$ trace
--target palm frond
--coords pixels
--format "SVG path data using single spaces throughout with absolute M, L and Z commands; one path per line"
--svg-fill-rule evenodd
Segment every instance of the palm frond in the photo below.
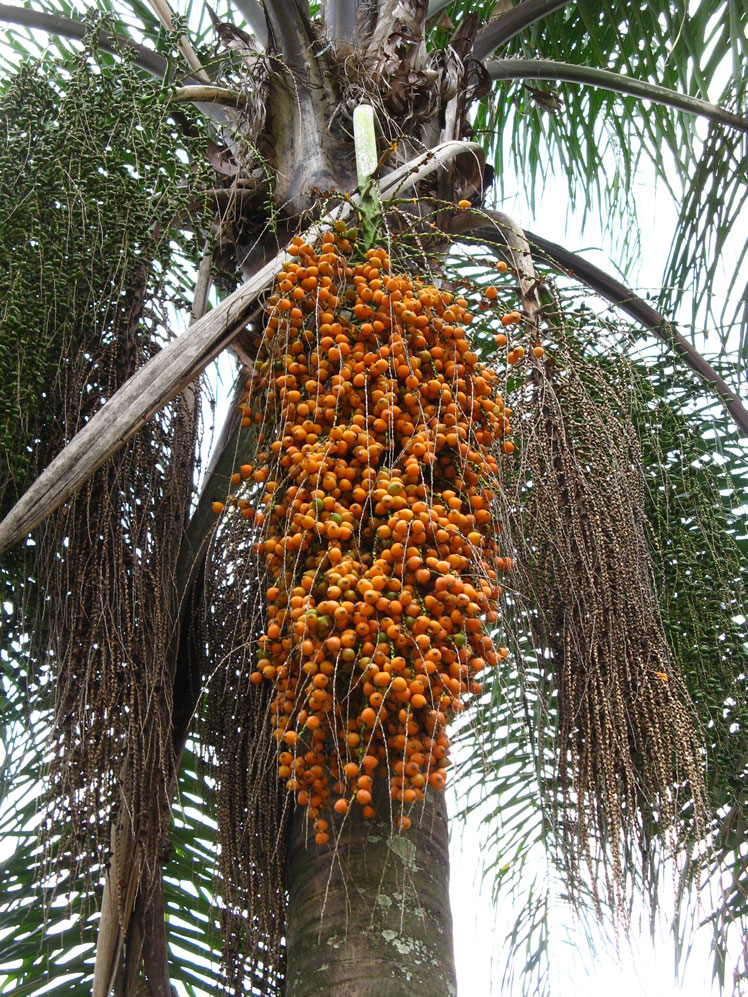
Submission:
M 457 737 L 457 760 L 467 774 L 455 819 L 460 822 L 478 818 L 483 878 L 508 930 L 505 938 L 497 941 L 498 963 L 501 974 L 501 991 L 528 997 L 549 997 L 554 993 L 552 956 L 562 947 L 576 949 L 582 961 L 594 958 L 594 948 L 604 941 L 612 948 L 589 890 L 574 906 L 574 925 L 569 917 L 570 903 L 565 886 L 551 797 L 553 766 L 553 716 L 544 716 L 545 706 L 543 668 L 536 651 L 517 626 L 512 629 L 510 660 L 523 660 L 522 672 L 535 675 L 536 690 L 529 689 L 515 668 L 508 666 L 491 673 L 475 711 Z
M 35 9 L 0 4 L 0 21 L 47 33 L 61 56 L 68 57 L 72 51 L 62 39 L 84 40 L 88 32 L 88 25 L 84 21 L 54 13 L 49 13 Z M 133 63 L 159 79 L 163 79 L 168 69 L 168 61 L 151 48 L 127 38 L 126 28 L 114 38 L 103 28 L 97 32 L 96 43 L 101 50 L 114 54 L 125 50 L 133 54 Z M 43 49 L 33 36 L 29 36 L 29 44 L 25 45 L 11 35 L 5 40 L 11 45 L 16 55 L 24 59 L 41 57 Z M 11 64 L 15 71 L 17 64 L 15 59 Z
M 621 321 L 597 319 L 584 307 L 580 313 L 579 355 L 597 354 L 604 363 L 621 351 L 631 353 L 625 407 L 642 449 L 650 555 L 667 644 L 681 671 L 705 739 L 709 799 L 714 817 L 694 854 L 683 852 L 675 938 L 677 958 L 684 964 L 698 920 L 692 893 L 695 883 L 706 883 L 701 894 L 713 932 L 714 967 L 717 974 L 735 957 L 735 933 L 745 917 L 748 866 L 738 847 L 748 783 L 748 717 L 745 710 L 748 638 L 744 600 L 748 587 L 748 522 L 740 501 L 748 485 L 746 440 L 707 384 L 699 380 L 646 331 L 635 342 Z M 474 717 L 474 739 L 466 737 L 461 746 L 468 758 L 459 763 L 470 774 L 468 791 L 485 811 L 491 844 L 481 852 L 492 856 L 491 877 L 506 898 L 519 863 L 518 889 L 533 892 L 522 901 L 512 937 L 533 960 L 551 943 L 550 909 L 564 891 L 558 874 L 564 851 L 553 744 L 559 717 L 553 670 L 545 650 L 527 642 L 532 629 L 509 578 L 504 626 L 518 670 L 495 681 Z M 631 898 L 646 884 L 653 904 L 671 858 L 668 848 L 652 849 L 646 860 L 627 854 L 627 874 L 631 876 Z M 553 314 L 563 306 L 575 313 L 573 287 L 562 277 L 562 288 L 549 297 L 549 338 L 553 340 Z M 583 922 L 601 910 L 583 877 L 574 905 Z M 711 360 L 723 385 L 735 381 L 735 369 L 718 359 Z M 479 247 L 463 264 L 473 277 L 486 262 Z M 534 423 L 524 426 L 520 417 L 519 447 L 543 427 Z M 512 794 L 521 790 L 516 825 L 526 835 L 517 849 Z M 519 861 L 534 850 L 545 855 L 545 865 Z M 515 790 L 515 764 L 521 759 L 523 787 Z M 686 807 L 680 819 L 691 825 L 694 814 Z M 494 283 L 497 277 L 491 267 L 481 279 Z M 643 320 L 644 330 L 655 330 L 658 324 Z M 509 395 L 515 415 L 521 406 Z M 541 270 L 541 289 L 550 276 Z M 532 612 L 551 612 L 541 603 Z M 521 962 L 512 970 L 522 976 Z M 482 338 L 475 348 L 487 348 Z
M 745 602 L 748 592 L 748 524 L 743 501 L 748 485 L 745 444 L 723 412 L 701 388 L 675 370 L 661 357 L 648 359 L 646 375 L 652 394 L 637 416 L 650 449 L 647 462 L 651 478 L 649 516 L 657 550 L 658 579 L 663 617 L 673 651 L 682 665 L 692 699 L 697 706 L 706 741 L 708 785 L 714 817 L 709 845 L 701 867 L 695 856 L 684 866 L 674 929 L 678 952 L 685 962 L 694 930 L 702 922 L 712 929 L 713 972 L 723 985 L 726 969 L 741 949 L 735 935 L 745 934 L 748 912 L 748 861 L 741 845 L 745 831 L 748 781 L 748 719 L 746 679 L 748 660 Z M 702 877 L 702 911 L 686 885 Z M 723 376 L 734 380 L 736 370 L 714 359 Z
M 745 924 L 748 890 L 748 864 L 738 845 L 746 821 L 745 802 L 748 785 L 748 726 L 746 676 L 748 672 L 748 639 L 744 601 L 748 583 L 748 522 L 740 504 L 748 482 L 745 441 L 707 389 L 649 341 L 631 366 L 631 417 L 640 437 L 646 476 L 649 542 L 665 633 L 695 707 L 705 740 L 708 788 L 714 818 L 696 851 L 682 853 L 675 940 L 678 959 L 685 959 L 699 921 L 691 891 L 702 881 L 701 903 L 709 904 L 705 923 L 713 929 L 714 974 L 721 977 L 735 956 L 735 926 Z M 480 703 L 474 721 L 477 737 L 461 746 L 471 760 L 463 768 L 472 774 L 470 791 L 492 810 L 487 816 L 492 842 L 485 852 L 496 857 L 490 871 L 497 890 L 514 883 L 514 888 L 528 891 L 513 930 L 512 944 L 520 942 L 538 974 L 538 959 L 550 943 L 549 898 L 564 850 L 552 748 L 559 714 L 553 673 L 548 674 L 544 650 L 527 644 L 528 620 L 518 619 L 515 593 L 508 587 L 506 621 L 513 629 L 512 657 L 523 665 Z M 658 884 L 672 857 L 667 849 L 652 848 L 645 863 L 628 853 L 627 874 L 632 877 L 630 896 L 649 883 L 651 903 L 657 904 Z M 596 897 L 586 891 L 584 877 L 573 905 L 583 919 L 599 913 Z M 546 868 L 533 878 L 521 861 L 543 846 Z M 586 341 L 585 350 L 611 350 L 601 324 L 600 338 Z M 521 787 L 513 791 L 516 761 L 525 753 Z M 523 714 L 530 740 L 526 740 L 516 715 Z M 514 689 L 515 714 L 507 710 L 506 701 Z M 680 818 L 690 825 L 694 814 L 687 807 Z M 533 612 L 545 613 L 549 607 L 536 606 Z M 530 986 L 541 986 L 542 974 Z
M 31 730 L 25 723 L 11 755 L 6 756 L 0 803 L 0 834 L 6 846 L 12 841 L 15 845 L 0 863 L 0 951 L 0 994 L 79 994 L 90 988 L 98 917 L 90 914 L 91 900 L 100 901 L 103 869 L 94 896 L 84 895 L 69 877 L 43 880 L 42 849 L 37 831 L 44 763 L 40 747 L 45 741 L 45 721 L 40 718 Z M 178 796 L 170 838 L 171 850 L 165 870 L 164 889 L 168 944 L 171 955 L 170 977 L 173 983 L 214 993 L 219 984 L 221 956 L 220 914 L 214 892 L 217 858 L 215 843 L 214 796 L 192 746 L 187 747 L 180 776 Z M 3 716 L 5 734 L 15 726 L 12 713 L 6 709 Z
M 503 675 L 494 673 L 476 713 L 457 739 L 459 763 L 471 774 L 461 799 L 462 805 L 455 816 L 457 820 L 465 820 L 475 813 L 480 817 L 481 851 L 486 857 L 482 864 L 482 874 L 491 891 L 494 903 L 511 904 L 516 914 L 502 949 L 502 991 L 547 997 L 550 993 L 550 895 L 548 841 L 548 820 L 538 782 L 539 760 L 525 719 L 529 704 L 524 696 L 517 673 L 507 669 Z
M 689 317 L 692 335 L 716 333 L 723 353 L 736 353 L 743 368 L 748 360 L 748 243 L 745 239 L 745 219 L 748 214 L 748 141 L 713 124 L 707 134 L 700 157 L 685 191 L 660 296 L 660 307 L 671 312 L 685 299 L 684 314 Z
M 721 248 L 732 231 L 739 238 L 744 197 L 745 142 L 724 129 L 715 129 L 702 153 L 702 132 L 685 113 L 648 105 L 601 88 L 583 92 L 565 83 L 535 87 L 524 82 L 496 87 L 482 102 L 474 123 L 476 132 L 493 151 L 500 184 L 505 190 L 510 171 L 523 179 L 533 205 L 552 171 L 566 177 L 571 204 L 615 220 L 614 247 L 625 263 L 625 246 L 636 236 L 637 178 L 645 161 L 677 201 L 684 198 L 670 269 L 664 281 L 680 288 L 693 284 L 698 305 L 721 270 Z M 581 67 L 593 67 L 711 102 L 739 115 L 745 107 L 745 68 L 748 58 L 748 11 L 738 5 L 706 0 L 686 12 L 673 6 L 649 4 L 622 8 L 581 0 L 528 27 L 496 53 L 503 58 L 560 60 Z M 745 303 L 733 272 L 732 291 L 719 318 L 728 325 L 720 335 L 725 344 L 732 325 L 745 323 Z M 703 245 L 705 233 L 715 249 L 713 254 L 693 253 L 693 246 Z M 700 165 L 710 170 L 705 192 L 694 175 Z M 708 149 L 726 140 L 729 154 L 721 159 Z
M 475 59 L 482 60 L 493 51 L 527 29 L 560 9 L 569 5 L 572 0 L 524 0 L 524 2 L 492 15 L 489 21 L 477 35 L 471 52 Z

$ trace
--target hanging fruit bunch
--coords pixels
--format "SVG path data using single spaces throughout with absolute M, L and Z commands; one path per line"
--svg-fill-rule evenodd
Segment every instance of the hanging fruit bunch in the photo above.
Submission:
M 500 527 L 492 515 L 501 454 L 511 452 L 509 414 L 497 390 L 497 375 L 472 352 L 466 328 L 471 322 L 467 299 L 394 271 L 384 248 L 371 249 L 356 261 L 355 248 L 343 233 L 326 233 L 315 247 L 296 239 L 266 307 L 266 323 L 254 375 L 247 383 L 242 409 L 245 424 L 257 423 L 260 451 L 235 473 L 231 504 L 257 527 L 257 550 L 267 573 L 265 632 L 259 640 L 253 683 L 274 683 L 270 718 L 278 744 L 278 775 L 314 820 L 319 845 L 328 841 L 328 823 L 319 813 L 329 808 L 343 815 L 355 804 L 372 818 L 375 780 L 385 778 L 400 828 L 410 826 L 408 811 L 427 791 L 445 789 L 449 747 L 447 724 L 481 689 L 479 674 L 507 654 L 487 634 L 498 618 L 501 573 L 512 566 L 499 549 Z M 492 288 L 486 299 L 500 328 L 501 309 Z

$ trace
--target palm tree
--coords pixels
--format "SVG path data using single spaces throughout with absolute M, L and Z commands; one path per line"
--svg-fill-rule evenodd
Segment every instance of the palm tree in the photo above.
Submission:
M 523 871 L 530 848 L 540 841 L 580 909 L 609 910 L 619 922 L 640 887 L 655 904 L 662 859 L 684 855 L 683 894 L 710 868 L 731 868 L 735 884 L 713 908 L 717 958 L 724 962 L 724 931 L 744 910 L 746 871 L 740 848 L 745 782 L 745 633 L 738 582 L 745 578 L 744 529 L 731 495 L 744 474 L 740 438 L 748 423 L 728 360 L 744 355 L 747 294 L 710 295 L 722 248 L 735 234 L 744 204 L 746 12 L 727 2 L 604 8 L 585 0 L 464 3 L 240 0 L 234 17 L 189 7 L 182 22 L 163 0 L 132 2 L 84 22 L 62 6 L 0 7 L 6 21 L 50 34 L 52 53 L 8 79 L 2 94 L 7 147 L 0 161 L 3 237 L 2 421 L 6 458 L 0 483 L 4 666 L 5 823 L 19 842 L 6 867 L 6 976 L 19 992 L 35 992 L 49 966 L 61 991 L 80 992 L 93 981 L 94 994 L 169 994 L 171 983 L 261 993 L 451 993 L 455 991 L 443 794 L 426 794 L 408 831 L 398 832 L 386 800 L 373 820 L 332 817 L 332 843 L 316 844 L 307 815 L 279 785 L 268 682 L 255 684 L 258 641 L 267 624 L 268 581 L 256 553 L 257 527 L 241 516 L 214 518 L 264 441 L 246 408 L 262 376 L 264 299 L 300 231 L 309 243 L 333 230 L 342 242 L 389 239 L 400 266 L 465 285 L 475 305 L 491 280 L 547 343 L 504 381 L 519 425 L 516 460 L 505 470 L 500 520 L 517 567 L 503 611 L 512 664 L 498 669 L 460 735 L 470 746 L 466 777 L 483 797 L 509 802 L 505 824 L 491 826 L 498 882 L 530 891 L 513 935 L 527 944 L 527 992 L 541 992 L 548 894 Z M 555 162 L 567 175 L 571 202 L 613 216 L 622 267 L 635 256 L 635 175 L 645 159 L 682 207 L 662 295 L 653 305 L 571 253 L 485 206 L 494 173 L 502 184 L 511 166 L 531 190 Z M 232 405 L 196 494 L 202 370 L 227 347 L 243 367 Z M 608 321 L 575 304 L 570 274 L 621 310 Z M 691 338 L 668 322 L 677 289 L 692 286 Z M 707 321 L 719 329 L 720 356 L 710 364 L 694 347 L 695 330 Z M 472 346 L 489 363 L 497 356 L 486 324 Z M 43 772 L 48 788 L 38 841 L 35 794 Z M 189 329 L 171 338 L 175 306 L 190 309 Z M 15 34 L 15 58 L 37 54 L 33 37 Z M 75 925 L 58 947 L 55 931 L 73 913 Z M 709 101 L 716 77 L 727 80 L 716 104 Z M 46 907 L 33 905 L 35 882 L 44 888 Z

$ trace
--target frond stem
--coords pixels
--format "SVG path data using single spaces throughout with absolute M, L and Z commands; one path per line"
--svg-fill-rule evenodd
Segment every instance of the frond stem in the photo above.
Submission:
M 267 48 L 268 38 L 267 24 L 264 12 L 258 0 L 235 0 L 235 6 L 243 16 L 246 23 L 249 27 L 257 40 L 263 48 Z
M 570 270 L 593 290 L 618 307 L 672 348 L 684 361 L 686 365 L 712 386 L 732 418 L 744 435 L 748 438 L 748 411 L 740 398 L 704 357 L 678 332 L 669 320 L 636 295 L 632 290 L 583 258 L 540 236 L 528 232 L 527 237 L 537 258 L 549 261 L 565 270 Z
M 26 8 L 0 4 L 0 21 L 43 31 L 50 34 L 82 41 L 86 35 L 86 26 L 84 22 L 58 15 L 49 14 Z M 159 79 L 163 79 L 168 69 L 167 61 L 159 54 L 125 37 L 99 29 L 96 38 L 96 44 L 99 49 L 114 54 L 121 50 L 126 50 L 132 53 L 137 66 Z
M 571 0 L 526 0 L 517 6 L 490 21 L 476 36 L 471 53 L 472 58 L 481 61 L 498 47 L 528 27 L 559 9 L 570 4 Z
M 356 0 L 327 0 L 321 4 L 325 34 L 329 41 L 343 41 L 353 44 L 356 36 L 357 4 Z
M 235 108 L 242 108 L 246 103 L 247 96 L 228 88 L 210 85 L 191 85 L 177 88 L 174 92 L 172 99 L 177 102 L 206 103 L 215 103 Z
M 210 77 L 204 69 L 191 43 L 184 33 L 180 37 L 180 46 L 185 59 L 199 81 L 205 84 L 210 84 Z M 171 30 L 172 24 L 172 12 L 167 0 L 150 0 L 151 5 L 160 21 L 167 30 Z
M 712 121 L 748 132 L 748 119 L 705 101 L 655 84 L 631 78 L 606 70 L 593 67 L 576 65 L 559 61 L 535 59 L 506 59 L 502 60 L 490 60 L 485 63 L 485 69 L 494 80 L 534 79 L 539 80 L 554 80 L 596 87 L 648 100 L 684 111 L 690 114 L 702 116 Z

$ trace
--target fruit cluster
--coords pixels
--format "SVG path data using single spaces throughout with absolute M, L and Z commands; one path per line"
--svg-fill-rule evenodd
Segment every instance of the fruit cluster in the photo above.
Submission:
M 315 821 L 318 844 L 328 841 L 328 824 L 319 812 L 328 807 L 343 815 L 355 801 L 371 817 L 374 779 L 387 777 L 401 828 L 411 823 L 405 810 L 422 798 L 428 786 L 438 791 L 446 787 L 449 745 L 447 723 L 481 687 L 477 676 L 506 653 L 485 632 L 498 619 L 499 574 L 512 566 L 498 551 L 499 527 L 491 515 L 501 453 L 511 453 L 509 413 L 497 391 L 497 376 L 472 353 L 466 328 L 472 320 L 467 300 L 403 274 L 394 274 L 384 249 L 371 250 L 357 263 L 345 235 L 328 233 L 315 248 L 295 240 L 291 261 L 276 278 L 254 377 L 248 383 L 241 409 L 246 423 L 262 422 L 263 449 L 235 474 L 235 505 L 258 526 L 257 548 L 271 582 L 266 592 L 267 626 L 259 644 L 253 683 L 274 683 L 271 719 L 279 745 L 278 774 Z

